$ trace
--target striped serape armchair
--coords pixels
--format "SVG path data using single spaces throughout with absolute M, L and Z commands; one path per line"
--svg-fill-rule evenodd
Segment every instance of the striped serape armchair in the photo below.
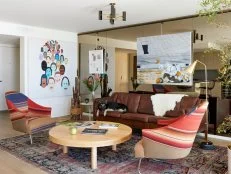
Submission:
M 169 120 L 159 120 L 158 124 L 162 125 L 163 127 L 152 129 L 142 129 L 142 139 L 135 146 L 135 157 L 140 158 L 138 166 L 138 171 L 140 174 L 140 170 L 141 160 L 144 158 L 167 159 L 174 159 L 183 158 L 187 156 L 190 152 L 196 135 L 199 128 L 201 122 L 207 110 L 208 102 L 203 102 L 198 108 L 194 108 L 191 113 L 187 115 L 183 115 L 177 118 Z
M 51 127 L 55 125 L 56 124 L 54 120 L 52 119 L 51 118 L 51 108 L 49 107 L 45 107 L 37 104 L 30 99 L 26 96 L 24 94 L 13 91 L 11 91 L 5 93 L 6 103 L 7 104 L 13 128 L 18 131 L 26 133 L 28 133 L 30 137 L 31 144 L 33 143 L 32 138 L 32 134 Z

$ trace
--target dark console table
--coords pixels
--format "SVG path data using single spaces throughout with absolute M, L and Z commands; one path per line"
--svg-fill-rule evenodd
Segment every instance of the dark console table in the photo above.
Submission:
M 129 91 L 129 93 L 133 93 L 142 94 L 155 94 L 155 92 L 149 91 Z
M 224 119 L 224 117 L 230 114 L 230 99 L 220 99 L 216 97 L 211 97 L 211 95 L 208 99 L 209 103 L 208 110 L 208 114 L 209 124 L 213 124 L 214 125 L 214 129 L 213 133 L 216 134 L 216 130 L 218 125 L 221 124 Z

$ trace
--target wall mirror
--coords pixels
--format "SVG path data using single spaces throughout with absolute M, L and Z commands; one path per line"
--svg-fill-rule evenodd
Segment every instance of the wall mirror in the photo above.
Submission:
M 218 15 L 218 20 L 220 23 L 224 23 L 229 27 L 219 27 L 216 25 L 207 23 L 207 19 L 202 17 L 191 17 L 183 19 L 136 26 L 124 28 L 88 33 L 79 35 L 80 51 L 80 77 L 83 78 L 88 75 L 87 63 L 88 59 L 87 55 L 88 50 L 93 49 L 98 45 L 102 45 L 106 50 L 108 54 L 107 60 L 108 62 L 108 66 L 109 86 L 115 91 L 122 91 L 127 92 L 133 90 L 130 78 L 136 76 L 136 39 L 139 37 L 153 36 L 160 35 L 177 33 L 189 31 L 195 31 L 197 35 L 195 35 L 195 43 L 193 43 L 193 60 L 199 60 L 205 63 L 208 69 L 208 80 L 215 80 L 217 76 L 219 68 L 221 68 L 221 62 L 218 57 L 219 47 L 231 40 L 231 29 L 230 31 L 231 21 L 228 19 L 231 17 L 231 13 L 225 13 Z M 204 81 L 203 72 L 203 67 L 198 65 L 196 68 L 194 80 Z M 221 87 L 217 81 L 210 93 L 214 96 L 221 97 Z M 152 85 L 140 85 L 137 89 L 139 90 L 152 91 Z M 194 86 L 190 88 L 179 87 L 173 90 L 195 90 Z M 215 48 L 214 51 L 208 54 L 204 54 L 204 51 L 211 47 Z M 80 91 L 84 93 L 84 89 Z

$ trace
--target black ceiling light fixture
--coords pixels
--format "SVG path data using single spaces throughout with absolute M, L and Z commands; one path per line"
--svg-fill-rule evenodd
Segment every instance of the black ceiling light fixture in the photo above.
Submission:
M 124 11 L 123 10 L 122 15 L 120 15 L 116 14 L 116 10 L 115 7 L 116 3 L 111 3 L 109 4 L 111 8 L 111 12 L 107 12 L 99 11 L 99 20 L 109 20 L 112 25 L 114 24 L 115 20 L 119 20 L 126 21 L 126 11 Z

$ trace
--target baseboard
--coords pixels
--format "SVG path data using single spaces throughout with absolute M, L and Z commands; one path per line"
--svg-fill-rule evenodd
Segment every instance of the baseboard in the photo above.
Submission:
M 220 136 L 218 135 L 208 134 L 208 138 L 218 139 L 219 140 L 230 141 L 230 137 Z M 204 137 L 205 136 L 204 133 L 198 133 L 197 135 L 201 137 Z

